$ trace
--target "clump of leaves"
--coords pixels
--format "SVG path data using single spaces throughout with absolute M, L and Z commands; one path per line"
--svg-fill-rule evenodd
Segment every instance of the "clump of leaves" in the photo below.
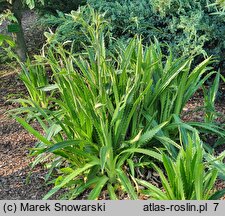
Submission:
M 205 115 L 205 121 L 208 122 L 213 122 L 216 116 L 215 102 L 217 95 L 219 87 L 220 79 L 220 74 L 218 73 L 215 78 L 211 86 L 208 91 L 207 91 L 205 87 L 203 87 L 204 99 L 204 105 L 206 110 Z
M 170 157 L 163 153 L 162 157 L 163 159 L 163 166 L 167 175 L 165 175 L 163 170 L 158 167 L 157 165 L 153 164 L 153 166 L 159 175 L 162 183 L 163 190 L 161 190 L 150 183 L 141 179 L 136 181 L 147 188 L 144 192 L 154 199 L 161 200 L 213 200 L 221 198 L 225 193 L 225 189 L 220 191 L 216 191 L 214 187 L 218 176 L 218 172 L 216 168 L 209 168 L 207 163 L 204 160 L 204 155 L 205 153 L 201 142 L 199 137 L 196 133 L 194 137 L 188 136 L 188 145 L 182 146 L 176 160 Z
M 104 36 L 103 32 L 104 22 L 100 16 L 95 13 L 95 21 L 89 31 L 92 47 L 87 47 L 84 53 L 77 57 L 67 51 L 60 45 L 54 47 L 48 50 L 48 55 L 44 57 L 43 61 L 46 61 L 51 67 L 55 82 L 54 86 L 57 90 L 58 98 L 51 99 L 59 109 L 55 110 L 48 110 L 31 100 L 35 107 L 29 110 L 36 118 L 46 133 L 46 137 L 42 136 L 39 132 L 35 130 L 21 118 L 15 117 L 27 130 L 35 135 L 40 141 L 34 153 L 43 155 L 51 153 L 55 155 L 60 155 L 62 161 L 65 160 L 69 163 L 70 171 L 71 171 L 56 181 L 56 185 L 44 198 L 48 198 L 61 188 L 75 181 L 67 197 L 71 199 L 75 198 L 85 190 L 92 187 L 88 199 L 97 199 L 103 188 L 107 186 L 111 199 L 116 199 L 114 184 L 121 184 L 131 199 L 137 199 L 137 194 L 133 186 L 133 182 L 123 169 L 123 164 L 136 152 L 148 155 L 153 158 L 161 161 L 161 155 L 155 150 L 148 150 L 141 148 L 145 143 L 150 141 L 167 123 L 152 125 L 150 123 L 148 128 L 144 128 L 139 124 L 135 124 L 140 115 L 136 112 L 144 101 L 146 91 L 150 88 L 152 81 L 143 84 L 139 83 L 140 79 L 144 79 L 142 75 L 134 77 L 141 61 L 141 49 L 138 57 L 133 58 L 135 66 L 132 70 L 125 68 L 130 64 L 131 56 L 127 55 L 133 52 L 136 47 L 134 42 L 126 49 L 127 57 L 123 61 L 123 71 L 121 75 L 121 64 L 117 66 L 107 58 L 104 43 Z M 117 83 L 121 83 L 121 89 Z
M 128 163 L 130 168 L 134 167 L 133 155 L 137 153 L 150 156 L 149 160 L 162 161 L 161 151 L 166 149 L 169 155 L 175 155 L 180 146 L 176 141 L 178 129 L 183 123 L 173 119 L 178 119 L 184 105 L 194 93 L 214 72 L 208 73 L 203 79 L 202 75 L 210 69 L 208 65 L 211 61 L 211 57 L 205 60 L 192 70 L 190 65 L 194 57 L 185 57 L 175 58 L 171 52 L 166 56 L 162 55 L 161 46 L 157 41 L 148 46 L 144 46 L 141 39 L 135 38 L 126 45 L 118 48 L 112 53 L 107 50 L 105 44 L 105 36 L 107 29 L 107 23 L 102 15 L 92 10 L 91 22 L 87 23 L 84 19 L 79 18 L 87 38 L 88 44 L 84 44 L 83 48 L 80 53 L 74 54 L 73 49 L 69 50 L 59 43 L 51 44 L 42 56 L 36 56 L 36 61 L 40 64 L 49 65 L 53 74 L 53 84 L 37 90 L 43 91 L 47 90 L 55 92 L 48 100 L 54 104 L 54 109 L 47 109 L 34 101 L 30 101 L 31 108 L 20 109 L 20 112 L 28 112 L 33 115 L 45 132 L 45 137 L 33 128 L 23 119 L 17 116 L 15 117 L 27 130 L 38 138 L 39 142 L 33 152 L 37 157 L 35 164 L 52 154 L 55 156 L 52 163 L 54 168 L 57 164 L 65 165 L 67 171 L 55 181 L 55 187 L 43 198 L 47 199 L 63 187 L 70 187 L 69 191 L 65 197 L 69 199 L 74 199 L 86 190 L 90 189 L 89 199 L 97 199 L 106 187 L 111 199 L 117 199 L 118 184 L 131 199 L 138 199 L 138 191 L 134 186 L 136 182 L 132 175 L 123 168 Z M 199 127 L 205 127 L 209 130 L 218 131 L 218 129 L 203 124 Z M 77 18 L 77 13 L 70 14 L 75 21 Z M 225 134 L 222 130 L 221 136 Z

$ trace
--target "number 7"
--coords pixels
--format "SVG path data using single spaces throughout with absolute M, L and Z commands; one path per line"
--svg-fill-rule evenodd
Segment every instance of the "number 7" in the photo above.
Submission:
M 219 204 L 220 203 L 213 203 L 215 206 L 214 211 L 216 211 Z

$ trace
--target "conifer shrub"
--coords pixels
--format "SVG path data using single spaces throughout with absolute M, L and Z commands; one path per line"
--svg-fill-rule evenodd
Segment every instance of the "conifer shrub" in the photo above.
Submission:
M 85 4 L 86 2 L 86 0 L 51 0 L 44 0 L 44 5 L 38 5 L 37 8 L 41 14 L 49 14 L 56 15 L 58 10 L 59 11 L 66 13 L 71 12 L 69 11 L 78 9 L 79 6 Z
M 161 42 L 169 44 L 177 55 L 185 54 L 189 55 L 189 54 L 205 56 L 216 55 L 219 61 L 216 65 L 217 67 L 224 68 L 224 62 L 223 57 L 225 53 L 225 25 L 224 16 L 213 15 L 218 9 L 214 6 L 210 6 L 215 0 L 200 0 L 196 1 L 186 0 L 182 1 L 176 0 L 166 0 L 168 1 L 154 0 L 150 1 L 146 0 L 120 0 L 116 1 L 106 0 L 88 0 L 87 3 L 92 7 L 102 13 L 105 13 L 105 18 L 109 20 L 112 36 L 124 43 L 137 34 L 143 37 L 144 43 L 149 44 L 155 37 Z M 79 23 L 73 21 L 72 17 L 59 12 L 57 16 L 49 16 L 44 21 L 44 23 L 55 28 L 56 30 L 56 39 L 59 41 L 64 42 L 68 40 L 74 40 L 76 44 L 81 40 L 85 40 L 82 30 Z M 87 21 L 90 19 L 90 11 L 86 8 L 81 8 L 80 15 L 84 17 Z M 198 61 L 203 59 L 201 56 Z

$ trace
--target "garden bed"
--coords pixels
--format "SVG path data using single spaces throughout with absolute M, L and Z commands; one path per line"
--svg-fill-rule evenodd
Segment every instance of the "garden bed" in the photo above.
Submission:
M 39 165 L 33 170 L 28 182 L 29 183 L 25 183 L 31 169 L 30 164 L 33 160 L 33 158 L 29 157 L 29 149 L 35 146 L 36 139 L 31 135 L 18 123 L 7 115 L 7 111 L 17 106 L 7 101 L 10 98 L 14 98 L 22 94 L 26 94 L 25 88 L 17 76 L 17 70 L 13 70 L 7 67 L 1 67 L 0 100 L 0 123 L 1 121 L 0 130 L 0 199 L 35 199 L 42 199 L 45 194 L 51 189 L 52 185 L 46 186 L 45 183 L 44 178 L 47 172 L 43 165 Z M 203 118 L 203 111 L 193 112 L 192 111 L 203 105 L 203 99 L 201 93 L 197 93 L 188 103 L 184 112 L 186 120 L 194 120 L 201 121 Z M 225 114 L 225 101 L 224 100 L 215 106 L 217 110 Z M 216 185 L 217 189 L 221 189 L 225 188 L 225 182 L 219 180 Z M 215 149 L 219 152 L 225 149 L 225 144 Z M 52 199 L 57 199 L 59 194 L 52 197 Z M 108 196 L 102 194 L 103 198 Z M 221 119 L 217 119 L 223 123 Z M 82 197 L 85 198 L 85 193 Z M 38 129 L 37 125 L 35 129 Z
M 20 69 L 17 66 L 15 70 L 3 64 L 0 68 L 1 73 L 0 78 L 1 82 L 0 97 L 0 166 L 0 199 L 42 199 L 45 194 L 54 186 L 52 185 L 46 185 L 44 178 L 47 173 L 47 169 L 41 164 L 37 166 L 32 170 L 30 166 L 34 158 L 29 157 L 29 149 L 35 146 L 36 139 L 30 134 L 18 123 L 8 115 L 7 111 L 19 106 L 9 101 L 9 99 L 24 97 L 27 93 L 26 89 L 20 80 L 19 80 L 17 75 Z M 32 24 L 36 22 L 38 17 L 32 12 L 30 13 L 25 13 L 23 24 L 29 52 L 34 53 L 40 48 L 39 45 L 42 44 L 43 37 L 40 29 L 36 29 Z M 183 115 L 182 119 L 185 121 L 189 121 L 193 120 L 198 122 L 202 122 L 204 117 L 203 109 L 195 110 L 203 106 L 203 96 L 201 91 L 198 91 L 188 102 L 183 111 Z M 225 87 L 221 85 L 222 96 L 220 100 L 216 105 L 216 110 L 225 115 Z M 153 183 L 159 180 L 158 176 L 151 175 L 150 179 L 146 179 L 149 173 L 148 171 L 146 175 L 141 177 Z M 218 190 L 225 188 L 225 181 L 217 181 L 216 186 Z M 222 152 L 225 148 L 225 144 L 218 146 L 215 150 L 216 154 Z M 107 192 L 103 188 L 100 199 L 109 199 Z M 88 190 L 77 198 L 80 199 L 87 199 Z M 213 146 L 214 140 L 214 136 L 210 136 L 206 137 Z M 126 194 L 117 194 L 119 199 L 127 199 Z M 32 125 L 37 131 L 41 132 L 39 126 L 33 122 Z M 224 124 L 225 122 L 224 118 L 218 118 L 217 120 L 220 124 Z M 58 199 L 61 192 L 51 197 L 51 199 Z M 147 199 L 144 195 L 143 197 L 139 197 L 139 199 Z M 161 184 L 159 181 L 159 188 Z M 29 176 L 31 170 L 31 175 Z

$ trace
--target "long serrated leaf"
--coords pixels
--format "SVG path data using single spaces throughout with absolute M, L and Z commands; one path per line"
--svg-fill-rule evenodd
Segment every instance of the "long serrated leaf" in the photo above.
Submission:
M 24 119 L 17 117 L 14 118 L 28 131 L 41 141 L 47 145 L 51 145 L 53 143 L 51 142 L 46 138 L 43 136 L 36 130 L 27 123 Z
M 225 195 L 225 189 L 217 191 L 209 197 L 209 200 L 218 200 Z
M 149 189 L 149 195 L 152 196 L 154 197 L 152 198 L 157 198 L 161 200 L 168 200 L 168 198 L 165 193 L 160 190 L 160 189 L 148 182 L 144 180 L 136 179 L 137 182 L 145 187 Z
M 132 149 L 128 149 L 121 152 L 121 154 L 128 153 L 132 153 L 130 154 L 135 153 L 140 153 L 142 154 L 147 155 L 156 159 L 160 161 L 162 161 L 162 155 L 156 152 L 157 151 L 150 150 L 139 148 L 130 148 Z
M 75 146 L 73 145 L 77 146 L 81 145 L 83 146 L 85 144 L 89 144 L 90 142 L 83 140 L 70 140 L 61 142 L 55 144 L 49 148 L 46 149 L 46 152 L 53 152 L 53 151 L 65 148 L 69 146 Z
M 169 122 L 165 122 L 163 123 L 162 123 L 150 130 L 146 132 L 141 136 L 140 137 L 139 142 L 138 140 L 138 145 L 140 146 L 146 143 L 151 140 L 154 136 L 155 135 Z
M 96 161 L 92 161 L 94 162 L 91 162 L 85 165 L 81 168 L 76 169 L 75 171 L 66 177 L 65 177 L 61 183 L 61 184 L 56 186 L 52 189 L 44 196 L 43 200 L 46 200 L 54 194 L 59 190 L 65 185 L 77 176 L 81 174 L 83 172 L 87 170 L 96 165 L 97 165 Z
M 108 153 L 108 147 L 107 146 L 103 146 L 102 148 L 101 146 L 100 153 L 100 160 L 101 168 L 102 172 L 104 172 L 104 168 L 109 156 Z
M 112 184 L 109 183 L 107 186 L 108 192 L 111 200 L 118 200 L 117 195 L 116 195 L 114 187 L 113 188 Z
M 79 185 L 75 188 L 73 193 L 72 193 L 70 198 L 68 199 L 73 200 L 78 196 L 90 187 L 92 187 L 97 183 L 100 178 L 101 177 L 96 177 L 94 178 L 93 178 L 89 180 L 88 181 L 83 183 L 84 184 Z
M 137 200 L 138 198 L 137 194 L 134 189 L 134 188 L 131 183 L 129 179 L 126 175 L 121 169 L 118 169 L 116 170 L 119 178 L 121 182 L 121 185 L 123 185 L 126 191 L 129 195 L 132 200 Z
M 161 181 L 164 188 L 166 192 L 167 196 L 170 200 L 174 200 L 176 199 L 174 193 L 173 194 L 173 190 L 172 186 L 171 186 L 163 173 L 163 172 L 158 166 L 154 165 L 154 167 L 157 172 L 160 176 Z
M 88 200 L 96 200 L 99 196 L 103 188 L 107 182 L 108 181 L 108 177 L 104 176 L 102 176 L 97 183 L 90 193 L 89 192 Z

